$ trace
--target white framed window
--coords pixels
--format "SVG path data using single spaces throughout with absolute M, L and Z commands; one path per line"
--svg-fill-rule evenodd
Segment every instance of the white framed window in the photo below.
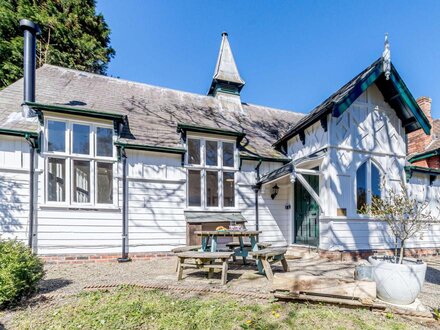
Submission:
M 115 205 L 116 186 L 114 173 L 117 169 L 117 162 L 112 125 L 93 123 L 77 120 L 70 120 L 48 117 L 45 122 L 43 155 L 45 160 L 45 200 L 47 205 L 81 206 L 99 206 L 106 207 Z
M 374 198 L 381 198 L 382 193 L 381 188 L 382 174 L 378 166 L 370 159 L 363 163 L 359 166 L 356 172 L 356 196 L 357 208 L 358 212 L 363 210 L 367 204 L 369 206 Z
M 220 209 L 235 208 L 236 204 L 236 191 L 237 152 L 235 141 L 231 140 L 214 139 L 203 137 L 192 136 L 187 138 L 186 168 L 187 168 L 187 208 L 215 209 Z

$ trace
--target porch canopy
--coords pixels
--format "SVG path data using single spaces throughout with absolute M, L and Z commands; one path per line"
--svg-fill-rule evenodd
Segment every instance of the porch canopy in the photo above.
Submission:
M 263 189 L 263 186 L 277 181 L 290 175 L 291 182 L 298 180 L 304 187 L 319 206 L 321 211 L 324 209 L 322 202 L 319 196 L 304 177 L 303 175 L 315 175 L 319 176 L 321 173 L 320 169 L 307 169 L 300 166 L 308 164 L 321 160 L 326 156 L 327 152 L 327 148 L 324 148 L 308 156 L 304 157 L 294 160 L 283 166 L 265 175 L 258 180 L 256 186 Z

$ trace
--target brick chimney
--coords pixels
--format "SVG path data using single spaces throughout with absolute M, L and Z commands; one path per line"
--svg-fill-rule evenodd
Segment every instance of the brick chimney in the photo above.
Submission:
M 424 152 L 426 148 L 432 140 L 431 135 L 426 135 L 422 129 L 416 131 L 408 134 L 408 154 L 419 153 Z M 431 98 L 424 96 L 417 98 L 417 102 L 419 106 L 424 113 L 428 120 L 432 127 L 433 122 L 431 112 L 431 105 L 432 101 Z

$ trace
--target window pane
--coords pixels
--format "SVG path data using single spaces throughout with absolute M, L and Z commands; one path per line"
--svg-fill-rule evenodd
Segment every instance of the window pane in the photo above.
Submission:
M 379 169 L 372 163 L 371 166 L 371 188 L 372 195 L 371 197 L 373 201 L 374 199 L 375 198 L 380 198 L 381 196 L 381 177 Z
M 113 155 L 113 133 L 112 129 L 108 128 L 105 128 L 97 127 L 96 134 L 96 152 L 97 156 L 110 157 L 114 156 Z
M 235 199 L 234 178 L 234 173 L 232 172 L 224 172 L 223 175 L 223 183 L 224 203 L 224 207 L 234 207 L 235 205 Z
M 63 202 L 65 201 L 65 159 L 48 158 L 48 201 Z
M 191 164 L 195 164 L 199 165 L 201 164 L 200 160 L 200 140 L 192 139 L 188 139 L 188 163 Z
M 90 152 L 90 130 L 89 126 L 85 125 L 75 124 L 73 126 L 73 147 L 72 152 L 76 154 L 89 154 Z
M 217 142 L 213 141 L 206 141 L 206 165 L 213 166 L 217 166 L 218 164 L 218 157 L 217 146 Z
M 361 165 L 357 171 L 356 175 L 357 185 L 357 209 L 360 210 L 366 205 L 367 197 L 367 186 L 366 175 L 367 167 L 366 163 L 365 163 Z
M 99 163 L 98 161 L 97 166 L 97 203 L 108 204 L 113 204 L 113 163 Z
M 223 143 L 223 166 L 232 167 L 234 167 L 234 144 L 232 143 Z
M 48 120 L 48 151 L 54 151 L 65 152 L 65 141 L 66 123 L 62 122 Z
M 200 171 L 189 170 L 188 173 L 188 196 L 189 194 L 188 200 L 189 206 L 201 206 L 201 180 Z
M 219 202 L 218 197 L 218 172 L 211 171 L 207 171 L 206 174 L 206 205 L 209 207 L 217 207 Z
M 90 203 L 90 161 L 74 160 L 73 163 L 73 198 L 74 202 L 81 203 Z

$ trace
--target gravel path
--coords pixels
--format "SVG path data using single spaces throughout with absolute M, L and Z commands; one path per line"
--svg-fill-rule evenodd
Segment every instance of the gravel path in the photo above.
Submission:
M 46 275 L 40 286 L 40 292 L 46 294 L 64 295 L 80 292 L 84 287 L 89 286 L 119 284 L 148 284 L 152 282 L 173 285 L 177 285 L 174 258 L 146 261 L 135 261 L 127 263 L 70 264 L 46 265 Z M 244 266 L 239 263 L 231 264 L 228 274 L 228 288 L 250 292 L 265 293 L 270 293 L 270 284 L 265 277 L 257 273 L 255 264 L 251 261 L 249 265 Z M 334 277 L 353 278 L 355 262 L 337 262 L 324 259 L 312 259 L 310 260 L 289 260 L 290 271 Z M 440 257 L 428 259 L 428 269 L 424 287 L 419 298 L 426 306 L 437 309 L 440 305 Z M 216 273 L 211 281 L 206 278 L 206 272 L 195 270 L 185 270 L 184 275 L 184 280 L 178 283 L 182 286 L 213 287 L 220 287 L 220 273 Z M 282 271 L 281 266 L 275 266 L 275 272 Z

